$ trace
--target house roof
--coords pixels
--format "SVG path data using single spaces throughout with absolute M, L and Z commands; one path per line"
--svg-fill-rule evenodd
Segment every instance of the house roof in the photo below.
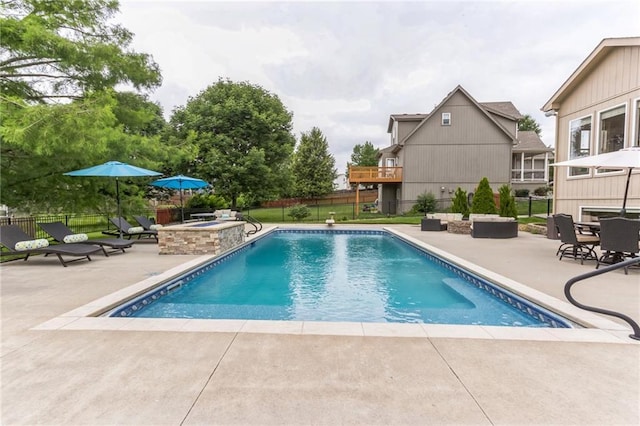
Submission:
M 544 105 L 541 110 L 545 112 L 559 109 L 562 102 L 593 70 L 612 50 L 619 47 L 634 46 L 640 46 L 640 37 L 625 37 L 621 38 L 604 38 L 598 45 Z
M 513 148 L 513 153 L 529 152 L 530 153 L 534 152 L 537 153 L 553 152 L 554 150 L 546 146 L 535 131 L 519 131 L 517 138 L 518 142 Z
M 458 92 L 462 93 L 485 114 L 487 118 L 503 131 L 507 136 L 515 142 L 514 136 L 486 110 L 488 109 L 484 107 L 473 98 L 462 86 L 459 85 L 447 95 L 432 111 L 436 111 L 442 107 L 451 97 Z M 403 145 L 405 141 L 411 137 L 415 133 L 430 119 L 432 114 L 427 114 L 417 126 L 401 141 L 398 143 Z M 496 104 L 504 104 L 504 102 L 499 102 Z M 517 112 L 514 106 L 513 109 Z
M 397 121 L 421 121 L 426 118 L 429 114 L 423 114 L 417 113 L 415 114 L 392 114 L 389 119 L 387 133 L 391 133 L 394 120 Z
M 517 121 L 524 117 L 510 101 L 506 101 L 502 102 L 483 102 L 479 103 L 489 111 Z

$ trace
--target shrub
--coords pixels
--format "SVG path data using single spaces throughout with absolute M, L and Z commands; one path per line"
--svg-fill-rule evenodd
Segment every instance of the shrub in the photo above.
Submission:
M 190 198 L 185 205 L 185 207 L 190 208 L 202 208 L 217 209 L 226 207 L 228 203 L 225 199 L 217 195 L 213 194 L 196 194 Z
M 545 186 L 537 188 L 534 191 L 534 195 L 539 196 L 546 196 L 550 193 L 552 192 L 552 188 L 548 186 Z
M 305 218 L 311 215 L 311 212 L 306 205 L 301 204 L 297 204 L 293 206 L 292 206 L 289 211 L 288 216 L 291 216 L 294 220 L 301 221 Z
M 527 189 L 517 189 L 519 190 L 515 190 L 515 196 L 518 197 L 528 197 L 529 195 L 529 190 Z
M 507 185 L 502 185 L 499 189 L 499 200 L 500 204 L 499 211 L 499 215 L 503 217 L 512 217 L 517 219 L 517 208 L 514 196 L 511 195 L 511 188 Z
M 424 192 L 418 196 L 416 204 L 412 208 L 412 212 L 429 213 L 434 212 L 436 208 L 437 202 L 435 197 L 433 193 L 429 192 Z
M 461 188 L 458 187 L 454 195 L 451 208 L 451 212 L 456 213 L 461 213 L 464 217 L 468 217 L 469 213 L 469 209 L 467 192 Z
M 478 214 L 496 214 L 497 211 L 492 190 L 486 177 L 483 177 L 478 186 L 472 200 L 471 213 Z

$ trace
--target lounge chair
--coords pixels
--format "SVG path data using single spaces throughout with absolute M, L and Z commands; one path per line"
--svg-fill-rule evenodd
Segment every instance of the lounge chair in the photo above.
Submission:
M 598 258 L 594 249 L 600 242 L 598 235 L 580 233 L 576 228 L 575 224 L 571 215 L 561 214 L 553 215 L 555 224 L 559 231 L 560 235 L 560 239 L 562 243 L 557 250 L 556 255 L 560 254 L 560 261 L 564 256 L 576 259 L 580 259 L 582 265 L 585 260 L 597 260 Z
M 121 216 L 117 218 L 109 218 L 110 222 L 116 227 L 116 231 L 102 231 L 106 234 L 118 235 L 121 233 L 129 239 L 136 235 L 139 239 L 143 237 L 151 238 L 152 236 L 158 242 L 158 234 L 156 230 L 145 230 L 142 226 L 134 227 L 123 218 Z
M 42 229 L 59 243 L 72 244 L 88 244 L 100 246 L 107 257 L 111 253 L 121 251 L 124 253 L 126 248 L 132 247 L 133 241 L 121 239 L 97 239 L 89 240 L 85 234 L 77 234 L 61 222 L 53 222 L 51 223 L 38 223 L 38 226 Z M 105 247 L 110 247 L 111 251 L 107 251 Z
M 158 231 L 156 230 L 162 227 L 162 225 L 153 223 L 148 217 L 138 215 L 140 216 L 134 216 L 134 220 L 147 231 Z
M 87 244 L 69 244 L 49 245 L 48 239 L 34 239 L 16 225 L 4 225 L 0 227 L 0 243 L 10 251 L 1 254 L 22 255 L 26 255 L 25 261 L 33 254 L 43 254 L 46 256 L 54 253 L 65 268 L 68 263 L 84 259 L 91 261 L 90 255 L 102 251 L 101 247 Z M 65 260 L 62 255 L 78 257 L 77 259 L 69 260 Z

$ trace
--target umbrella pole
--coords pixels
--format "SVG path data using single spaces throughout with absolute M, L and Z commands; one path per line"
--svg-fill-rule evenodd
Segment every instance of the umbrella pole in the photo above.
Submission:
M 183 199 L 182 187 L 180 184 L 180 193 L 181 211 L 181 223 L 184 223 L 184 216 Z
M 122 233 L 122 219 L 120 203 L 119 186 L 119 180 L 117 176 L 116 178 L 116 193 L 117 203 L 118 223 L 119 223 L 118 228 L 119 233 L 119 237 L 121 240 L 123 236 Z
M 625 191 L 624 195 L 622 208 L 620 214 L 621 217 L 624 217 L 626 213 L 626 205 L 628 193 L 629 184 L 631 175 L 633 168 L 631 167 L 630 166 L 627 176 Z

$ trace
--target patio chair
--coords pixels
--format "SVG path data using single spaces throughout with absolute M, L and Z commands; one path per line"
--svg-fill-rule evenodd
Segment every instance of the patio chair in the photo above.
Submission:
M 576 229 L 572 216 L 565 214 L 555 214 L 553 218 L 560 234 L 561 243 L 555 255 L 560 255 L 559 261 L 564 257 L 568 257 L 580 260 L 582 265 L 585 260 L 597 260 L 597 256 L 594 249 L 599 243 L 599 237 L 595 235 L 580 234 Z
M 600 219 L 600 245 L 602 252 L 601 256 L 597 260 L 596 270 L 602 264 L 612 264 L 621 262 L 627 258 L 636 258 L 640 252 L 639 242 L 640 234 L 640 221 L 619 217 Z M 625 274 L 628 274 L 628 267 L 624 267 Z
M 106 257 L 111 253 L 121 251 L 124 253 L 126 248 L 132 247 L 133 241 L 116 238 L 114 239 L 95 239 L 89 240 L 86 234 L 77 234 L 61 222 L 54 222 L 50 223 L 38 223 L 38 226 L 41 228 L 55 240 L 59 243 L 72 244 L 86 244 L 97 245 L 101 247 Z M 107 251 L 106 247 L 110 247 L 112 250 Z
M 145 230 L 142 226 L 134 227 L 123 218 L 121 216 L 116 218 L 109 218 L 110 222 L 116 227 L 116 231 L 103 231 L 103 233 L 108 234 L 119 234 L 120 232 L 130 240 L 133 236 L 137 236 L 139 240 L 141 237 L 153 238 L 158 242 L 158 235 L 157 230 Z
M 140 215 L 136 216 L 134 216 L 134 220 L 147 231 L 158 231 L 156 230 L 162 227 L 162 225 L 152 222 L 148 217 Z
M 28 260 L 29 256 L 33 254 L 44 254 L 46 258 L 50 254 L 55 254 L 63 266 L 66 267 L 68 263 L 84 259 L 91 261 L 90 255 L 98 252 L 102 250 L 99 246 L 84 244 L 69 244 L 49 245 L 48 239 L 34 239 L 16 225 L 4 225 L 0 227 L 0 243 L 8 249 L 8 252 L 2 252 L 2 254 L 20 255 L 26 255 L 24 261 Z M 65 260 L 62 255 L 78 257 L 77 259 L 69 260 Z

